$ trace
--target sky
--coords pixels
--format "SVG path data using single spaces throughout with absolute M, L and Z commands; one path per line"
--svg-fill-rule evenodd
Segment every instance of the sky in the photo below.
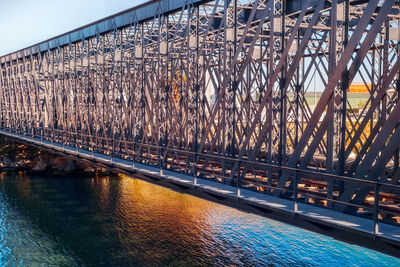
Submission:
M 0 0 L 0 57 L 9 53 L 17 51 L 64 33 L 85 25 L 111 15 L 149 1 L 150 0 Z M 317 92 L 323 89 L 322 82 L 318 76 L 315 85 Z
M 127 9 L 148 1 L 149 0 L 0 0 L 0 56 L 28 47 L 32 45 L 74 29 Z

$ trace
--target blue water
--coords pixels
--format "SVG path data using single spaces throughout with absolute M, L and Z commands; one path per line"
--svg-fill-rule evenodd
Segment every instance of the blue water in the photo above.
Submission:
M 57 266 L 165 266 L 266 266 L 400 266 L 400 259 L 357 246 L 341 242 L 334 239 L 279 222 L 224 206 L 127 177 L 100 177 L 84 178 L 30 177 L 22 175 L 9 175 L 3 173 L 0 177 L 0 266 L 52 265 Z

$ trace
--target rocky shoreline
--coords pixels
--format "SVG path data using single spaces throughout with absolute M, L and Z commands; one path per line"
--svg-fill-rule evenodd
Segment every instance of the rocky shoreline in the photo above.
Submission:
M 8 138 L 0 137 L 0 171 L 15 172 L 24 171 L 28 174 L 34 174 L 57 175 L 64 176 L 73 174 L 77 174 L 87 176 L 98 174 L 108 175 L 111 173 L 104 169 L 100 169 L 85 162 L 73 160 L 69 158 L 53 154 L 22 143 L 17 142 Z

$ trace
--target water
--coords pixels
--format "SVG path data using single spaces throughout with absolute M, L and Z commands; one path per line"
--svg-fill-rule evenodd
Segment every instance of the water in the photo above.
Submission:
M 337 241 L 329 237 L 317 234 L 266 218 L 250 214 L 131 178 L 125 177 L 62 178 L 52 177 L 44 178 L 2 174 L 0 178 L 0 266 L 52 265 L 71 266 L 115 265 L 122 266 L 153 266 L 158 265 L 183 266 L 250 266 L 278 265 L 305 266 L 400 266 L 399 259 L 361 247 Z

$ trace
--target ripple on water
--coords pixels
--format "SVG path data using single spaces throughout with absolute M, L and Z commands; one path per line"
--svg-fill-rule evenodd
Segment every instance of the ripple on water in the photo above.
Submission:
M 42 264 L 40 265 L 58 265 L 73 266 L 77 264 L 77 260 L 65 249 L 59 241 L 55 240 L 32 223 L 29 218 L 24 217 L 12 208 L 7 201 L 7 199 L 4 195 L 4 192 L 0 191 L 0 266 L 25 266 Z
M 361 247 L 337 241 L 331 238 L 262 217 L 240 211 L 191 196 L 179 193 L 138 180 L 124 177 L 114 178 L 36 178 L 8 176 L 4 175 L 0 182 L 0 265 L 28 265 L 35 264 L 72 266 L 77 265 L 173 265 L 262 266 L 267 265 L 326 266 L 400 266 L 399 259 Z

